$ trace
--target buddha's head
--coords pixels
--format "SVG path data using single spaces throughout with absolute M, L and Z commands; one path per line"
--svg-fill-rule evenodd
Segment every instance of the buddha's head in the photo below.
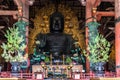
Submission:
M 64 17 L 60 12 L 57 12 L 53 13 L 50 17 L 50 32 L 53 33 L 59 33 L 63 32 L 64 28 Z

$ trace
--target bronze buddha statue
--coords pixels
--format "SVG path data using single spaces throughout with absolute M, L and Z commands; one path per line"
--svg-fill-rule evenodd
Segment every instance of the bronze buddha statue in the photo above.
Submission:
M 46 34 L 41 34 L 41 33 L 37 35 L 37 41 L 41 42 L 39 43 L 41 44 L 36 44 L 36 48 L 38 53 L 45 52 L 49 52 L 47 53 L 52 54 L 54 60 L 58 60 L 61 59 L 62 55 L 63 54 L 67 55 L 69 54 L 71 49 L 74 42 L 74 40 L 71 35 L 67 34 L 66 34 L 62 31 L 64 31 L 64 17 L 60 12 L 57 12 L 53 13 L 50 17 L 50 24 L 49 29 L 50 27 L 50 32 Z

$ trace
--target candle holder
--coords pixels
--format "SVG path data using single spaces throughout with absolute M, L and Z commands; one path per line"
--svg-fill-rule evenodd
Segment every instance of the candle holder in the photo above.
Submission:
M 45 78 L 47 78 L 46 69 L 47 71 L 47 66 L 44 64 L 41 65 L 43 69 L 45 74 Z
M 71 72 L 72 74 L 72 69 L 73 65 L 71 63 L 70 66 L 69 64 L 67 68 L 69 72 L 68 74 L 68 78 L 72 78 Z

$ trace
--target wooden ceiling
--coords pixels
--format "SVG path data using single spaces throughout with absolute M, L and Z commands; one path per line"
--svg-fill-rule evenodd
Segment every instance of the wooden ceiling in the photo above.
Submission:
M 103 12 L 107 12 L 105 13 L 101 13 L 101 15 L 104 15 L 99 17 L 98 22 L 102 25 L 99 28 L 99 30 L 109 41 L 113 42 L 114 40 L 114 25 L 115 27 L 114 20 L 114 13 L 111 12 L 114 12 L 114 0 L 96 0 L 96 2 L 94 6 L 98 5 L 100 6 L 97 6 L 97 11 L 100 12 L 98 11 Z M 86 9 L 85 4 L 86 0 L 58 0 L 60 4 L 68 5 L 75 13 L 78 18 L 80 25 L 79 24 L 80 28 L 80 29 L 84 29 L 85 23 L 85 17 L 86 19 L 85 12 L 85 7 Z M 8 27 L 12 27 L 12 24 L 18 20 L 13 19 L 13 16 L 11 15 L 0 15 L 0 26 L 5 26 L 5 28 L 0 28 L 0 41 L 5 41 L 4 32 L 5 34 L 6 29 L 8 29 Z M 46 5 L 53 3 L 54 3 L 55 0 L 27 0 L 29 3 L 29 1 L 33 1 L 34 2 L 33 5 L 30 5 L 29 14 L 29 19 L 34 18 L 35 16 L 35 8 L 39 8 L 39 9 L 45 6 Z M 0 0 L 0 11 L 10 10 L 13 11 L 17 11 L 17 6 L 15 2 L 17 0 Z M 106 13 L 109 13 L 110 16 L 107 16 Z M 30 25 L 31 27 L 33 26 L 31 25 Z M 1 11 L 0 14 L 2 13 Z M 8 13 L 3 13 L 6 14 Z M 21 0 L 23 1 L 25 0 Z M 12 14 L 11 12 L 10 14 Z M 82 1 L 84 2 L 81 2 Z

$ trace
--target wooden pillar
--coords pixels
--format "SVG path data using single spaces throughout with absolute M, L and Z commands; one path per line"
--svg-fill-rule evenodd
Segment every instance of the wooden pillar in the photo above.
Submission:
M 95 5 L 96 0 L 86 0 L 86 24 L 92 21 L 93 20 L 92 16 L 93 18 L 93 8 L 95 8 L 94 3 Z M 88 59 L 86 59 L 86 72 L 90 72 L 90 63 Z M 88 46 L 88 36 L 89 38 L 88 34 L 88 30 L 89 32 L 88 27 L 86 27 L 86 50 Z M 89 54 L 89 53 L 88 52 L 88 54 Z
M 91 8 L 91 4 L 90 0 L 86 0 L 86 19 L 88 19 L 86 22 L 86 24 L 92 20 L 89 19 L 88 18 L 92 17 L 91 11 L 92 9 Z M 88 59 L 86 59 L 86 72 L 89 72 L 90 70 L 90 64 Z M 86 50 L 88 46 L 88 27 L 86 27 Z M 88 54 L 89 54 L 89 53 L 88 52 Z
M 23 20 L 26 22 L 30 21 L 29 20 L 29 5 L 27 0 L 22 0 L 23 5 L 22 3 L 23 11 Z M 26 26 L 26 45 L 27 45 L 26 49 L 26 53 L 28 53 L 28 38 L 29 26 Z
M 115 17 L 116 21 L 115 28 L 115 48 L 116 54 L 115 52 L 116 58 L 116 71 L 117 75 L 120 75 L 120 0 L 115 0 Z
M 23 17 L 22 19 L 26 22 L 29 22 L 29 5 L 27 0 L 21 0 L 22 2 L 23 14 L 22 18 Z M 29 25 L 27 25 L 26 28 L 26 35 L 25 33 L 26 37 L 26 46 L 25 53 L 28 55 L 29 54 L 28 49 L 28 35 L 29 29 Z M 29 59 L 27 59 L 28 65 L 28 67 L 30 62 Z M 29 72 L 29 69 L 27 68 L 26 72 Z
M 18 14 L 20 17 L 24 17 L 22 19 L 26 22 L 30 21 L 29 20 L 29 4 L 27 0 L 14 0 L 15 3 L 18 7 Z M 27 54 L 28 52 L 28 34 L 29 30 L 27 25 L 26 27 L 26 44 L 27 46 L 25 51 L 26 51 Z

